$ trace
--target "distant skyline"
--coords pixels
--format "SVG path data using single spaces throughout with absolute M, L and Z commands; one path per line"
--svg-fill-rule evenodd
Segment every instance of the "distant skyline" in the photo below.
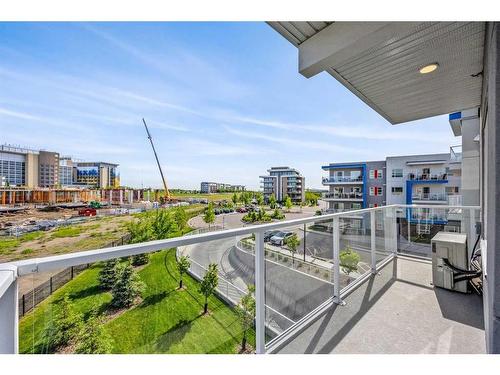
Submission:
M 273 166 L 289 166 L 297 169 L 306 177 L 306 188 L 321 188 L 322 166 L 332 162 L 383 160 L 388 156 L 449 152 L 449 146 L 461 143 L 452 135 L 446 115 L 393 126 L 325 72 L 308 80 L 297 72 L 297 49 L 265 23 L 176 23 L 0 23 L 0 144 L 16 144 L 23 147 L 52 150 L 78 159 L 118 163 L 123 185 L 161 187 L 160 176 L 141 121 L 144 116 L 150 129 L 170 188 L 199 189 L 201 180 L 245 185 L 250 189 L 259 189 L 259 177 Z

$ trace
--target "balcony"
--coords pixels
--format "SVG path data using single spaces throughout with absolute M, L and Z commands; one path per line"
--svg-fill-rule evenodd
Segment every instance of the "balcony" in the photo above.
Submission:
M 327 178 L 327 177 L 323 178 L 322 181 L 323 185 L 347 184 L 363 184 L 363 178 L 362 176 L 358 176 L 356 177 L 331 177 Z
M 422 202 L 429 203 L 446 204 L 448 201 L 448 196 L 444 193 L 419 193 L 421 194 L 416 194 L 412 195 L 412 201 L 416 203 Z
M 437 181 L 447 182 L 447 173 L 444 172 L 440 173 L 424 173 L 420 171 L 416 171 L 414 172 L 410 172 L 408 175 L 408 180 L 411 181 L 430 181 L 439 182 Z
M 363 194 L 361 193 L 325 193 L 323 198 L 327 201 L 339 200 L 356 201 L 362 201 L 363 199 Z
M 145 278 L 147 293 L 139 304 L 114 319 L 121 319 L 111 325 L 116 352 L 175 352 L 181 348 L 197 348 L 196 352 L 220 352 L 238 343 L 233 341 L 242 334 L 237 318 L 232 311 L 248 291 L 248 284 L 254 284 L 256 308 L 254 323 L 255 352 L 263 353 L 485 353 L 481 298 L 431 287 L 431 262 L 421 258 L 430 256 L 430 237 L 434 232 L 445 230 L 441 224 L 430 225 L 428 235 L 420 235 L 418 244 L 413 241 L 415 226 L 408 225 L 407 233 L 398 221 L 397 211 L 439 209 L 427 206 L 394 205 L 223 230 L 212 226 L 182 237 L 8 263 L 0 265 L 0 353 L 43 353 L 46 348 L 40 342 L 53 314 L 54 297 L 65 295 L 62 287 L 53 298 L 40 292 L 32 293 L 33 301 L 45 300 L 29 314 L 21 319 L 18 288 L 62 269 L 85 266 L 77 280 L 71 280 L 71 298 L 84 298 L 87 305 L 98 301 L 105 307 L 106 296 L 101 295 L 95 283 L 76 291 L 75 286 L 95 274 L 103 261 L 150 253 L 158 267 Z M 215 295 L 209 301 L 211 314 L 205 316 L 199 315 L 197 280 L 203 278 L 211 261 L 218 265 L 219 281 Z M 174 287 L 165 292 L 164 286 L 175 274 L 175 259 L 181 255 L 189 255 L 191 261 L 184 291 Z M 479 207 L 438 207 L 444 213 L 454 210 L 462 221 L 462 229 L 469 237 L 475 233 L 471 223 L 479 218 Z M 301 243 L 295 254 L 285 245 L 267 242 L 266 233 L 271 230 L 289 231 L 296 234 Z M 189 346 L 178 345 L 199 330 L 202 324 L 205 330 L 197 333 L 219 332 L 233 342 L 203 342 L 204 347 L 197 347 L 193 340 Z M 340 258 L 344 250 L 356 254 L 357 262 L 347 268 Z M 124 317 L 130 312 L 134 315 L 147 313 L 147 320 L 133 319 L 123 332 Z M 193 304 L 194 310 L 175 310 L 175 302 L 180 299 Z M 180 319 L 176 326 L 163 328 L 166 313 Z M 159 336 L 143 330 L 148 320 L 152 322 Z M 420 259 L 412 256 L 420 250 Z
M 461 164 L 462 160 L 462 147 L 461 145 L 457 145 L 455 146 L 451 146 L 450 149 L 450 163 L 454 163 L 454 164 L 458 163 Z

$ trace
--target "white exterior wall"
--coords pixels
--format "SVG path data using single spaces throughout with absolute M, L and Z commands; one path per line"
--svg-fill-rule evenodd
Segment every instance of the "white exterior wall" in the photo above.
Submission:
M 431 175 L 435 174 L 439 175 L 447 172 L 446 170 L 449 165 L 450 154 L 438 154 L 418 155 L 391 157 L 386 158 L 386 187 L 387 185 L 386 197 L 387 205 L 396 204 L 406 204 L 406 182 L 410 173 L 419 174 L 423 168 L 429 168 Z M 427 186 L 430 187 L 430 194 L 436 194 L 445 193 L 445 187 L 456 186 L 461 187 L 461 177 L 459 173 L 451 175 L 452 171 L 448 171 L 448 184 L 425 184 L 425 182 L 413 185 L 414 195 L 416 188 Z M 446 162 L 442 164 L 431 164 L 407 165 L 407 162 L 445 160 Z M 392 177 L 392 171 L 395 169 L 403 169 L 403 177 Z M 402 193 L 398 195 L 392 193 L 392 187 L 403 187 Z

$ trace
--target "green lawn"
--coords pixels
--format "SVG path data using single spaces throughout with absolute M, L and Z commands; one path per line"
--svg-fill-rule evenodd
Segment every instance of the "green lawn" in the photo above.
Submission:
M 241 325 L 234 311 L 216 297 L 211 297 L 209 301 L 210 315 L 202 316 L 203 298 L 198 291 L 198 282 L 189 276 L 184 277 L 185 290 L 178 290 L 178 273 L 175 266 L 175 249 L 153 253 L 150 263 L 138 273 L 146 284 L 142 303 L 106 323 L 106 328 L 114 340 L 113 353 L 236 353 L 242 336 Z M 87 314 L 93 306 L 98 305 L 104 312 L 111 299 L 111 294 L 99 290 L 97 278 L 100 266 L 93 266 L 60 289 L 36 308 L 34 312 L 21 319 L 19 333 L 20 353 L 29 353 L 43 353 L 42 337 L 44 328 L 50 321 L 53 311 L 52 306 L 60 301 L 67 292 L 78 310 Z M 253 346 L 254 336 L 252 331 L 250 341 Z

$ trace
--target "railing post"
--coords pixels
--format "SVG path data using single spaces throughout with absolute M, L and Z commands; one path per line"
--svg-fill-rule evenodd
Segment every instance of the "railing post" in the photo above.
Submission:
M 372 274 L 376 274 L 377 270 L 376 267 L 376 221 L 375 223 L 376 217 L 376 212 L 374 211 L 370 211 L 370 219 L 371 241 L 371 270 Z
M 470 234 L 469 243 L 468 247 L 469 247 L 468 255 L 468 259 L 470 259 L 472 255 L 473 249 L 474 249 L 476 229 L 475 224 L 475 211 L 474 207 L 469 209 L 469 213 L 470 219 L 469 217 L 470 223 L 469 221 L 470 229 Z
M 340 259 L 339 255 L 340 251 L 340 234 L 339 217 L 333 217 L 332 222 L 333 252 L 333 298 L 333 302 L 337 304 L 342 304 L 342 301 L 340 297 Z
M 18 354 L 18 327 L 19 311 L 17 273 L 16 267 L 9 267 L 0 270 L 0 354 Z
M 255 324 L 256 322 L 256 354 L 265 354 L 265 268 L 264 245 L 264 240 L 263 231 L 255 232 L 255 289 L 256 311 Z

